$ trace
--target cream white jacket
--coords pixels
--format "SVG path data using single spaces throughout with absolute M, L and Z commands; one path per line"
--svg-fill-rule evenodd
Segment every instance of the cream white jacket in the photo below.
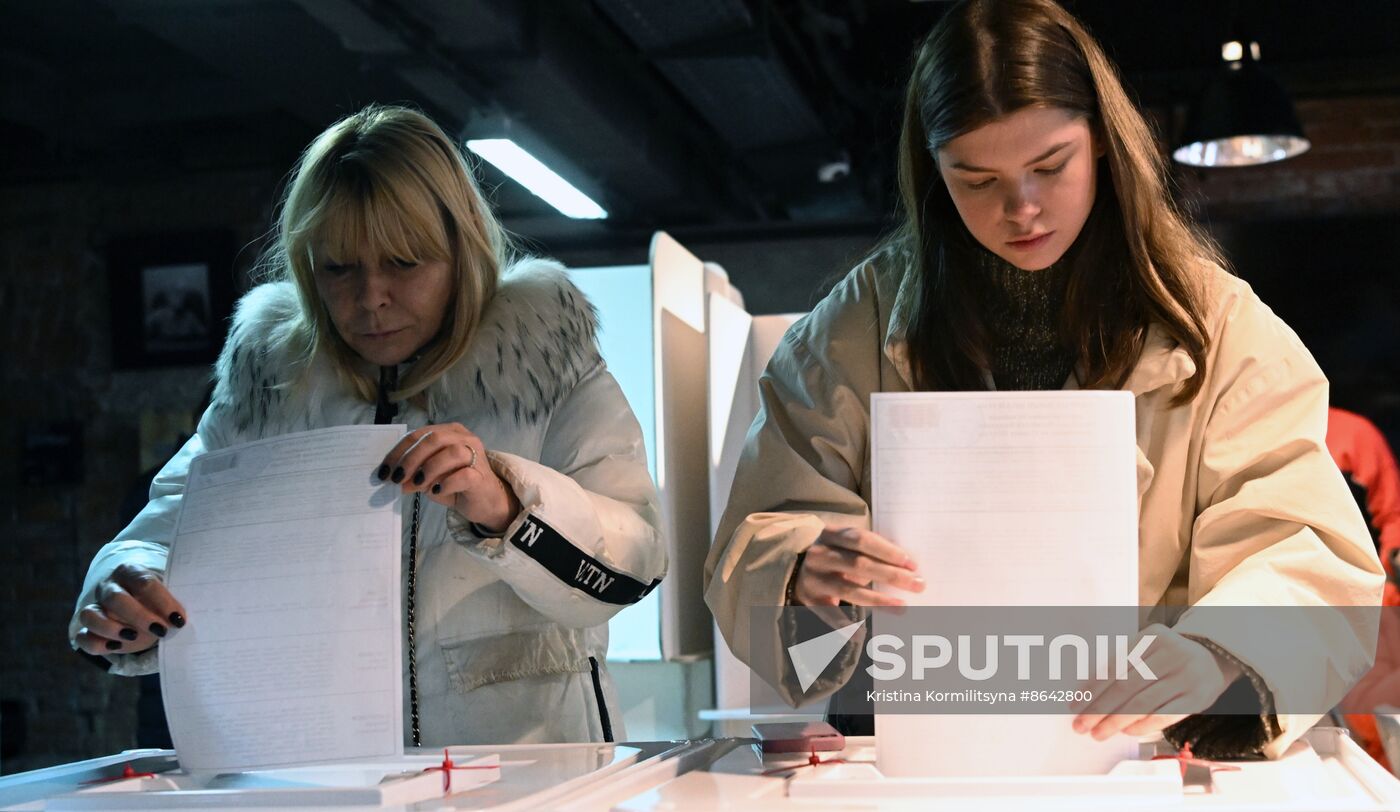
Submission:
M 1137 473 L 1140 517 L 1138 594 L 1141 606 L 1378 606 L 1384 578 L 1367 528 L 1324 442 L 1327 419 L 1327 380 L 1296 336 L 1237 278 L 1215 268 L 1208 281 L 1210 346 L 1203 389 L 1190 402 L 1176 408 L 1169 403 L 1178 385 L 1196 372 L 1194 361 L 1154 326 L 1125 388 L 1136 395 Z M 760 381 L 761 408 L 747 442 L 706 569 L 706 600 L 732 650 L 743 659 L 750 652 L 749 607 L 780 607 L 799 554 L 813 544 L 824 525 L 870 527 L 869 403 L 872 392 L 910 392 L 911 378 L 899 313 L 906 313 L 901 269 L 871 262 L 854 269 L 813 312 L 789 330 Z M 1299 667 L 1358 678 L 1374 656 L 1375 628 L 1296 628 L 1289 639 L 1196 626 L 1188 609 L 1174 628 L 1208 639 L 1252 669 L 1273 692 L 1292 690 L 1299 680 L 1278 678 Z M 1318 717 L 1281 714 L 1265 754 L 1278 755 Z M 1298 649 L 1324 653 L 1323 662 L 1300 663 L 1289 656 Z M 1276 695 L 1279 707 L 1301 707 L 1307 699 Z
M 426 410 L 404 402 L 395 421 L 414 429 L 431 423 L 459 422 L 482 438 L 494 470 L 514 489 L 523 511 L 500 539 L 478 538 L 461 516 L 430 500 L 423 499 L 417 563 L 416 646 L 423 745 L 623 739 L 621 713 L 606 668 L 607 620 L 657 586 L 667 568 L 655 493 L 637 420 L 597 352 L 595 311 L 556 263 L 527 259 L 506 272 L 465 357 L 429 387 Z M 93 602 L 95 586 L 124 561 L 163 571 L 189 462 L 207 449 L 313 428 L 374 423 L 375 407 L 345 389 L 325 359 L 316 360 L 298 386 L 275 388 L 293 378 L 286 330 L 298 306 L 290 282 L 256 287 L 241 300 L 218 368 L 215 395 L 194 436 L 153 480 L 149 505 L 93 559 L 77 606 Z M 115 673 L 133 675 L 156 670 L 156 651 L 109 656 Z M 403 555 L 407 556 L 412 496 L 404 498 Z M 408 675 L 404 661 L 405 739 L 409 740 Z M 80 629 L 75 614 L 69 638 Z

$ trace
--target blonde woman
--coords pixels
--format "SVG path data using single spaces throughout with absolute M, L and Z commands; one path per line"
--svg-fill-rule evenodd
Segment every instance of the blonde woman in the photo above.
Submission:
M 606 669 L 607 619 L 654 588 L 667 569 L 654 492 L 637 421 L 598 353 L 594 310 L 556 263 L 531 258 L 512 261 L 501 229 L 482 199 L 457 147 L 424 115 L 401 107 L 370 107 L 334 124 L 311 144 L 294 170 L 280 212 L 279 242 L 265 263 L 273 280 L 250 291 L 240 303 L 217 369 L 214 397 L 190 442 L 156 475 L 147 508 L 94 558 L 69 628 L 74 646 L 108 658 L 117 674 L 153 672 L 158 642 L 187 622 L 182 605 L 160 582 L 188 464 L 202 450 L 325 426 L 396 422 L 412 429 L 376 471 L 402 488 L 404 502 L 406 742 L 411 745 L 614 740 L 623 736 L 616 698 Z
M 706 597 L 732 649 L 749 651 L 748 607 L 900 604 L 897 595 L 872 585 L 921 592 L 925 583 L 896 540 L 870 533 L 869 403 L 872 392 L 1014 389 L 1122 389 L 1136 395 L 1140 532 L 1139 600 L 1143 606 L 1254 605 L 1378 605 L 1383 575 L 1363 523 L 1324 445 L 1328 384 L 1292 331 L 1267 309 L 1171 204 L 1159 147 L 1100 48 L 1077 21 L 1051 0 L 969 0 L 950 8 L 920 49 L 908 88 L 899 161 L 903 228 L 788 333 L 761 380 L 762 403 L 706 568 Z M 1142 696 L 1107 691 L 1066 725 L 1094 738 L 1161 731 L 1207 755 L 1278 754 L 1317 718 L 1272 713 L 1278 642 L 1259 635 L 1216 636 L 1192 626 L 1189 613 L 1175 628 L 1160 630 L 1159 647 L 1178 666 Z M 1370 656 L 1357 636 L 1326 638 L 1318 628 L 1292 630 L 1327 661 L 1295 665 L 1345 675 Z M 1263 714 L 1232 717 L 1197 716 L 1235 684 L 1257 691 Z

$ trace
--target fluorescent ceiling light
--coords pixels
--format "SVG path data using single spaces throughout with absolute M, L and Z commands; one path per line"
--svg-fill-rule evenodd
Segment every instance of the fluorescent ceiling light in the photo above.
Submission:
M 606 219 L 608 213 L 591 199 L 510 139 L 476 139 L 465 142 L 468 148 L 568 217 L 579 219 Z

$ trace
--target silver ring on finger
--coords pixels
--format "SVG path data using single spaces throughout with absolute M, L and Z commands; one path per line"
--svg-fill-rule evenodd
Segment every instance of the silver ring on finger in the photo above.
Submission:
M 471 453 L 471 458 L 467 466 L 469 468 L 475 468 L 476 463 L 478 458 L 478 454 L 475 448 L 468 444 L 465 446 Z

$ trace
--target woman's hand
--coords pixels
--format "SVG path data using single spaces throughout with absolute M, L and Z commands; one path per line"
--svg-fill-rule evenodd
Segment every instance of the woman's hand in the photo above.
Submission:
M 495 532 L 504 531 L 521 511 L 520 503 L 511 488 L 496 475 L 488 462 L 484 445 L 478 437 L 458 423 L 428 425 L 409 433 L 386 456 L 377 473 L 379 478 L 401 484 L 405 493 L 423 492 L 431 499 L 456 511 L 467 519 Z
M 872 587 L 877 584 L 914 592 L 923 592 L 925 581 L 914 572 L 916 566 L 902 549 L 875 533 L 854 528 L 837 528 L 828 526 L 807 551 L 797 575 L 793 594 L 797 601 L 806 606 L 837 606 L 843 601 L 856 606 L 903 606 L 905 601 L 892 595 L 875 591 Z
M 167 635 L 171 627 L 180 628 L 186 624 L 184 609 L 164 585 L 157 572 L 137 565 L 123 564 L 118 566 L 108 578 L 98 584 L 96 591 L 97 602 L 82 607 L 77 614 L 82 627 L 74 640 L 81 649 L 90 654 L 136 653 L 151 648 Z
M 1080 710 L 1072 729 L 1102 741 L 1117 733 L 1139 736 L 1155 733 L 1191 715 L 1207 710 L 1242 673 L 1240 666 L 1230 659 L 1217 654 L 1202 644 L 1159 624 L 1153 624 L 1143 629 L 1139 636 L 1155 635 L 1156 639 L 1142 656 L 1142 661 L 1157 679 L 1145 680 L 1134 668 L 1127 679 L 1095 682 L 1088 686 L 1094 698 Z M 1129 650 L 1137 646 L 1136 639 Z

